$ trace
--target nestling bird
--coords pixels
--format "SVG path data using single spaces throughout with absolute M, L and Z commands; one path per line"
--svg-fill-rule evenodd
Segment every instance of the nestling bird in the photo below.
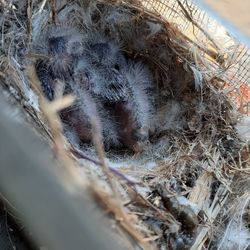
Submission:
M 102 101 L 106 107 L 113 115 L 115 120 L 118 124 L 118 134 L 122 143 L 129 148 L 137 152 L 142 151 L 141 147 L 148 139 L 148 132 L 150 125 L 150 119 L 153 105 L 152 90 L 152 77 L 148 68 L 141 62 L 136 63 L 131 60 L 127 60 L 118 49 L 116 46 L 109 42 L 110 43 L 103 43 L 91 44 L 84 53 L 84 57 L 79 60 L 75 69 L 85 75 L 88 79 L 88 87 L 91 92 Z
M 77 64 L 75 70 L 80 70 L 84 71 L 87 76 L 89 80 L 89 85 L 91 92 L 106 101 L 114 102 L 126 99 L 127 97 L 127 91 L 128 85 L 126 79 L 122 73 L 121 74 L 121 69 L 125 66 L 126 60 L 115 44 L 104 42 L 100 43 L 90 44 L 84 50 L 83 55 Z
M 37 74 L 42 84 L 42 88 L 46 97 L 50 100 L 54 99 L 55 80 L 58 79 L 66 81 L 69 81 L 71 77 L 75 63 L 82 54 L 83 52 L 83 38 L 76 29 L 68 28 L 57 28 L 53 27 L 46 33 L 42 34 L 40 43 L 36 47 L 36 51 L 42 54 L 46 58 L 39 59 L 36 64 L 36 68 Z
M 148 68 L 141 62 L 134 62 L 130 59 L 127 63 L 127 67 L 123 68 L 123 73 L 125 76 L 129 85 L 128 98 L 122 102 L 118 102 L 114 104 L 114 112 L 117 119 L 120 125 L 119 134 L 123 143 L 128 147 L 132 149 L 136 152 L 141 152 L 143 148 L 148 141 L 149 137 L 149 132 L 153 109 L 152 84 L 152 77 Z
M 113 147 L 117 147 L 120 143 L 136 152 L 142 151 L 143 145 L 148 140 L 151 115 L 153 107 L 152 88 L 152 77 L 149 70 L 144 63 L 126 59 L 124 55 L 116 44 L 103 38 L 99 41 L 89 39 L 94 35 L 84 37 L 79 35 L 74 31 L 67 33 L 66 30 L 58 34 L 48 33 L 43 51 L 48 57 L 48 59 L 39 60 L 36 66 L 38 76 L 42 83 L 43 90 L 49 100 L 53 100 L 55 93 L 56 78 L 65 82 L 65 93 L 71 93 L 76 96 L 76 101 L 74 105 L 66 109 L 61 112 L 61 117 L 67 129 L 71 129 L 72 133 L 82 142 L 91 142 L 92 136 L 91 123 L 94 119 L 100 129 L 106 148 Z
M 47 56 L 48 60 L 43 60 L 47 65 L 47 67 L 53 77 L 56 78 L 68 80 L 73 70 L 74 65 L 79 58 L 83 52 L 83 42 L 84 44 L 83 36 L 81 36 L 77 30 L 70 28 L 52 28 L 43 36 L 45 37 L 41 43 L 37 46 L 37 50 Z
M 100 133 L 101 139 L 103 140 L 104 144 L 107 149 L 112 145 L 119 145 L 118 135 L 117 135 L 114 122 L 110 118 L 108 112 L 104 109 L 102 105 L 86 88 L 81 86 L 78 82 L 72 81 L 70 84 L 71 89 L 76 98 L 75 104 L 72 106 L 60 112 L 60 116 L 63 122 L 67 128 L 74 136 L 79 141 L 83 143 L 91 143 L 93 134 L 92 129 L 92 122 L 95 122 L 95 124 Z
M 87 74 L 80 68 L 76 68 L 73 76 L 74 80 L 71 84 L 72 93 L 77 97 L 75 106 L 77 110 L 76 115 L 74 111 L 69 115 L 76 118 L 76 123 L 72 124 L 75 130 L 79 135 L 79 139 L 83 142 L 89 142 L 92 136 L 91 131 L 91 121 L 95 120 L 97 126 L 100 130 L 105 147 L 108 149 L 112 146 L 119 146 L 119 140 L 115 120 L 113 120 L 111 115 L 108 110 L 104 106 L 104 104 L 100 101 L 98 97 L 90 91 L 89 86 Z M 68 122 L 71 123 L 71 117 L 69 117 Z M 78 116 L 78 120 L 76 116 Z

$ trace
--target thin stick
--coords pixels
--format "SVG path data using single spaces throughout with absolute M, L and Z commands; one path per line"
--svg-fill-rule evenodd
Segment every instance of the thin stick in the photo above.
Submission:
M 27 13 L 28 21 L 27 19 L 28 24 L 27 25 L 27 34 L 28 32 L 29 41 L 31 40 L 32 28 L 32 16 L 33 4 L 33 0 L 28 0 Z
M 54 0 L 50 0 L 52 12 L 52 19 L 55 24 L 56 22 L 56 1 Z
M 101 162 L 91 158 L 86 155 L 80 150 L 75 147 L 71 144 L 71 148 L 70 151 L 78 158 L 80 158 L 88 161 L 96 165 L 101 166 L 102 166 L 102 164 Z M 127 184 L 131 186 L 135 186 L 137 184 L 128 178 L 122 173 L 116 169 L 110 166 L 108 166 L 109 171 L 113 172 L 116 176 L 125 181 L 126 181 Z

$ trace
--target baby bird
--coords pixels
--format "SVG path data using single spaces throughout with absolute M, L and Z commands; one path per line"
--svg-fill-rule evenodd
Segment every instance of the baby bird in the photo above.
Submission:
M 134 62 L 130 60 L 127 66 L 123 71 L 129 85 L 128 100 L 125 100 L 122 102 L 113 103 L 115 116 L 120 126 L 119 134 L 123 143 L 128 147 L 134 150 L 135 153 L 139 153 L 142 152 L 145 145 L 148 142 L 150 125 L 153 111 L 152 83 L 152 77 L 148 68 L 141 62 Z
M 102 43 L 89 44 L 87 48 L 84 51 L 82 58 L 77 62 L 76 70 L 80 69 L 85 72 L 89 80 L 89 85 L 91 92 L 101 98 L 105 101 L 115 102 L 126 99 L 127 95 L 126 89 L 128 86 L 126 79 L 120 71 L 124 66 L 126 62 L 126 60 L 119 50 L 118 47 L 111 43 L 101 42 Z
M 63 121 L 72 132 L 81 142 L 91 142 L 92 138 L 92 122 L 95 122 L 96 126 L 99 131 L 101 135 L 106 149 L 108 149 L 112 146 L 117 146 L 119 143 L 118 136 L 116 131 L 115 124 L 107 110 L 103 106 L 103 104 L 99 101 L 97 97 L 92 94 L 89 90 L 88 86 L 88 79 L 86 75 L 80 70 L 75 70 L 73 77 L 74 81 L 70 81 L 70 88 L 69 92 L 73 93 L 76 97 L 76 101 L 73 106 L 61 112 L 61 117 Z
M 111 42 L 107 43 L 102 43 L 90 44 L 87 50 L 84 51 L 84 56 L 79 60 L 75 69 L 84 77 L 88 79 L 86 86 L 92 94 L 98 98 L 102 102 L 109 113 L 113 114 L 113 118 L 118 125 L 117 130 L 118 135 L 122 144 L 131 149 L 137 153 L 142 151 L 143 145 L 148 139 L 148 133 L 150 125 L 150 121 L 153 104 L 152 91 L 152 77 L 148 68 L 141 62 L 135 62 L 131 60 L 126 61 L 125 57 L 122 54 Z
M 96 42 L 88 38 L 85 39 L 74 30 L 70 31 L 66 29 L 59 32 L 48 32 L 46 44 L 43 48 L 43 52 L 48 56 L 48 59 L 38 61 L 36 67 L 38 76 L 41 81 L 43 90 L 49 100 L 53 100 L 55 93 L 56 78 L 65 82 L 65 93 L 71 93 L 76 97 L 76 101 L 74 105 L 62 111 L 60 115 L 66 127 L 82 142 L 91 142 L 92 138 L 92 131 L 91 124 L 94 119 L 101 133 L 106 148 L 116 147 L 122 144 L 137 153 L 141 152 L 149 136 L 150 121 L 153 108 L 152 85 L 152 77 L 149 70 L 144 63 L 127 60 L 120 50 L 118 46 L 111 42 L 104 39 Z
M 42 35 L 45 37 L 37 49 L 39 51 L 49 58 L 47 60 L 43 60 L 47 65 L 48 69 L 50 73 L 54 78 L 58 78 L 64 80 L 68 80 L 73 71 L 73 68 L 75 63 L 83 53 L 83 38 L 75 29 L 69 28 L 51 28 L 51 30 Z
M 35 65 L 38 77 L 41 82 L 42 88 L 45 95 L 49 100 L 53 100 L 54 96 L 55 84 L 55 80 L 59 79 L 67 82 L 71 77 L 73 71 L 74 65 L 83 52 L 83 42 L 82 37 L 78 34 L 76 30 L 67 28 L 53 28 L 46 33 L 42 34 L 43 40 L 41 37 L 41 44 L 37 46 L 36 50 L 41 53 L 47 58 L 38 60 Z

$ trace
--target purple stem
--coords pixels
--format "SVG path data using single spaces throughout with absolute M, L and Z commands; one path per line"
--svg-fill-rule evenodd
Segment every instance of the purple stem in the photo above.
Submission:
M 102 164 L 98 161 L 87 156 L 80 150 L 79 150 L 72 145 L 70 146 L 72 146 L 70 150 L 74 155 L 80 159 L 84 159 L 95 164 L 95 165 L 102 166 Z M 112 172 L 117 176 L 126 181 L 128 185 L 134 186 L 137 184 L 128 178 L 122 173 L 116 169 L 112 167 L 108 166 L 108 169 Z

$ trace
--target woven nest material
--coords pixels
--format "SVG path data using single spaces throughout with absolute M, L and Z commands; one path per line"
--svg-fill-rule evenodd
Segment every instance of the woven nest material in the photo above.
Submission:
M 110 219 L 120 218 L 116 226 L 128 232 L 142 248 L 171 249 L 246 249 L 249 244 L 249 217 L 246 212 L 249 208 L 249 151 L 248 144 L 241 140 L 235 127 L 240 114 L 235 110 L 234 106 L 220 88 L 222 80 L 213 75 L 213 68 L 207 68 L 197 55 L 200 49 L 192 53 L 190 40 L 171 23 L 157 13 L 149 10 L 139 1 L 134 0 L 120 1 L 79 1 L 53 1 L 49 3 L 37 1 L 18 1 L 13 5 L 1 4 L 1 30 L 0 84 L 8 99 L 16 106 L 24 108 L 25 119 L 19 114 L 19 119 L 26 120 L 41 136 L 44 140 L 55 148 L 59 159 L 72 172 L 71 166 L 81 166 L 80 174 L 91 178 L 90 188 L 96 197 L 95 201 L 107 207 L 111 214 Z M 127 150 L 116 150 L 112 149 L 105 153 L 102 146 L 101 138 L 94 136 L 93 141 L 94 147 L 89 145 L 82 148 L 67 142 L 62 132 L 62 124 L 55 122 L 60 120 L 57 112 L 73 104 L 73 97 L 68 95 L 49 102 L 43 95 L 34 65 L 41 56 L 36 54 L 36 47 L 48 30 L 57 27 L 77 28 L 83 35 L 90 32 L 120 44 L 124 55 L 132 60 L 139 60 L 148 65 L 152 74 L 154 86 L 155 106 L 150 143 L 139 156 L 134 156 Z M 211 55 L 217 63 L 223 61 L 215 51 Z M 239 234 L 242 240 L 236 240 L 232 234 Z

